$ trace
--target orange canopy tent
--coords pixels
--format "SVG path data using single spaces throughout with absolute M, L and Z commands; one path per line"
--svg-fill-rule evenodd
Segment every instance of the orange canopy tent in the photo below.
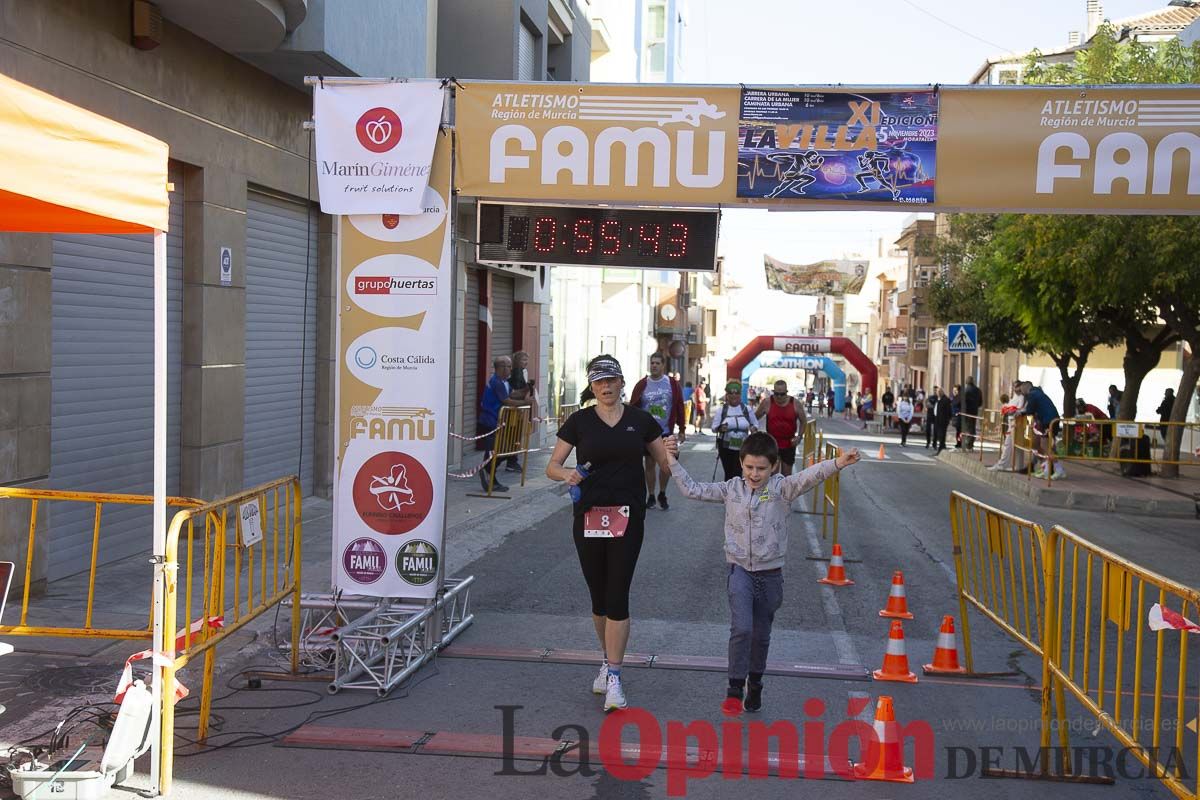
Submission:
M 0 74 L 0 231 L 44 233 L 148 233 L 154 235 L 154 489 L 154 650 L 162 651 L 162 598 L 166 527 L 166 302 L 167 296 L 165 231 L 168 226 L 167 145 L 157 139 L 71 104 Z M 153 681 L 154 695 L 152 778 L 157 785 L 160 762 L 158 730 L 161 710 L 160 680 Z
M 0 74 L 0 209 L 0 230 L 30 232 L 114 233 L 149 233 L 168 229 L 167 164 L 169 146 L 157 139 L 61 100 Z

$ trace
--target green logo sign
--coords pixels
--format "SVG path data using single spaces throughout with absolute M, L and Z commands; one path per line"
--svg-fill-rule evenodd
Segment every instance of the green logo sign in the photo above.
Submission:
M 421 540 L 412 540 L 400 547 L 396 554 L 396 569 L 401 578 L 410 584 L 419 586 L 427 584 L 435 579 L 438 571 L 438 551 L 431 543 Z

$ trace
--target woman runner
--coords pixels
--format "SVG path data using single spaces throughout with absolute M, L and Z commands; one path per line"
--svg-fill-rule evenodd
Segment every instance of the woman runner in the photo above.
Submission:
M 611 356 L 601 354 L 588 363 L 588 385 L 581 402 L 594 397 L 597 404 L 573 413 L 563 424 L 546 470 L 547 477 L 579 487 L 580 495 L 574 506 L 573 536 L 578 557 L 591 596 L 592 620 L 605 658 L 592 685 L 593 693 L 605 695 L 604 710 L 623 709 L 627 703 L 621 678 L 623 661 L 630 630 L 629 593 L 643 539 L 646 508 L 642 501 L 645 486 L 642 455 L 648 453 L 660 467 L 669 472 L 668 451 L 678 451 L 673 435 L 664 439 L 658 421 L 643 409 L 620 402 L 625 383 L 619 362 Z M 563 466 L 572 449 L 576 449 L 576 463 L 586 467 L 586 477 L 577 469 Z

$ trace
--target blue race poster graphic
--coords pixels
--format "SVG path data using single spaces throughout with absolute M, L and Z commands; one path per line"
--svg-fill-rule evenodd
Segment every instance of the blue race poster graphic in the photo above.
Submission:
M 860 93 L 803 91 L 746 88 L 742 91 L 739 130 L 737 197 L 782 200 L 836 200 L 927 205 L 934 201 L 938 98 L 935 90 Z

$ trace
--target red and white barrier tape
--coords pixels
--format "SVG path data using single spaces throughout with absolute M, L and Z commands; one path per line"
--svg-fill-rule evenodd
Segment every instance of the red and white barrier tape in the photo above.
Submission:
M 1200 626 L 1177 613 L 1156 603 L 1150 608 L 1148 616 L 1148 625 L 1153 632 L 1167 629 L 1186 631 L 1192 633 L 1200 633 Z
M 467 472 L 457 473 L 448 471 L 446 476 L 456 478 L 469 478 L 473 477 L 486 468 L 491 461 L 492 457 L 489 457 Z M 536 448 L 493 456 L 503 459 L 519 455 L 547 451 L 553 448 Z
M 490 463 L 490 459 L 486 459 L 472 469 L 464 473 L 447 472 L 447 476 L 455 478 L 470 478 L 476 475 L 481 471 Z
M 163 668 L 173 665 L 173 660 L 163 653 L 150 650 L 144 650 L 130 656 L 126 661 L 113 701 L 116 705 L 121 703 L 127 691 L 133 683 L 132 668 L 132 661 L 150 659 L 155 666 Z M 188 696 L 189 692 L 176 675 L 173 704 Z
M 449 435 L 454 438 L 464 441 L 476 441 L 493 436 L 503 428 L 505 424 L 500 424 L 498 427 L 489 432 L 472 437 L 463 436 L 450 431 Z

